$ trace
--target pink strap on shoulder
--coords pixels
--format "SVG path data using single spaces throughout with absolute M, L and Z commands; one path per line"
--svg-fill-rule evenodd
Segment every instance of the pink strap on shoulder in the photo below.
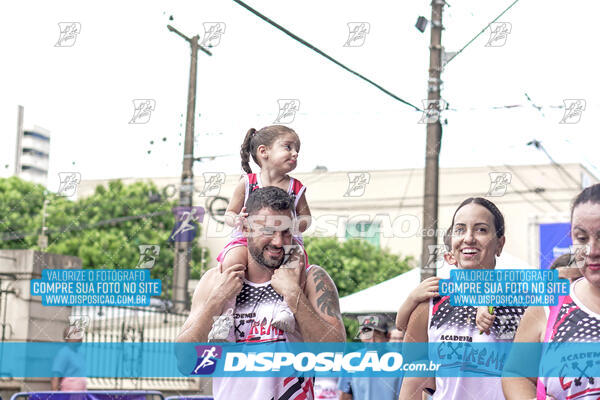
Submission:
M 559 300 L 557 306 L 549 306 L 549 314 L 544 337 L 544 343 L 549 343 L 557 317 L 566 297 L 568 296 L 559 296 Z M 537 400 L 545 400 L 547 395 L 545 387 L 541 379 L 538 376 L 537 383 Z

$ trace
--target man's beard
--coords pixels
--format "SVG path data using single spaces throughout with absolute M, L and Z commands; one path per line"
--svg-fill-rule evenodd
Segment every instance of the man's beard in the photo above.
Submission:
M 248 249 L 253 259 L 261 265 L 270 269 L 278 269 L 282 265 L 284 258 L 283 253 L 281 258 L 277 260 L 270 259 L 264 258 L 264 251 L 266 246 L 262 248 L 262 249 L 252 245 L 251 240 L 248 240 Z

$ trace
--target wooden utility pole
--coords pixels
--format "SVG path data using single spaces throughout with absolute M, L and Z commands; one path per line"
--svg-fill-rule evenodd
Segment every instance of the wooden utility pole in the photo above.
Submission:
M 198 50 L 199 48 L 209 55 L 213 55 L 210 52 L 198 44 L 199 39 L 199 35 L 189 38 L 170 25 L 166 25 L 168 29 L 183 38 L 190 43 L 191 49 L 191 61 L 188 91 L 187 110 L 182 173 L 180 193 L 179 206 L 191 209 L 193 201 L 193 166 L 194 158 L 193 154 L 194 150 L 194 127 L 196 95 L 197 60 Z M 189 301 L 187 291 L 187 286 L 189 278 L 189 269 L 193 247 L 193 243 L 175 240 L 175 249 L 172 298 L 176 312 L 189 309 Z
M 438 214 L 439 159 L 442 134 L 440 115 L 441 110 L 440 101 L 442 61 L 442 54 L 441 37 L 443 28 L 442 23 L 443 8 L 445 4 L 445 0 L 432 0 L 430 51 L 430 61 L 428 85 L 428 107 L 426 111 L 428 118 L 427 122 L 426 153 L 424 180 L 423 219 L 423 232 L 434 232 L 434 236 L 423 235 L 422 240 L 421 273 L 421 281 L 436 274 L 436 264 L 437 254 L 432 254 L 430 250 L 436 248 L 437 242 Z

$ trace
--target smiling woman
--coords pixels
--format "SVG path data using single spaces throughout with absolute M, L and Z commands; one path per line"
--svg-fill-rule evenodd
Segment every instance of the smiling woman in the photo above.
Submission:
M 437 295 L 426 302 L 421 302 L 411 314 L 406 334 L 405 342 L 468 342 L 511 342 L 525 308 L 519 307 L 496 307 L 494 313 L 503 317 L 494 320 L 490 330 L 490 335 L 481 335 L 476 324 L 477 309 L 472 306 L 451 306 L 449 296 L 441 297 Z M 468 198 L 459 205 L 453 217 L 451 226 L 448 232 L 446 243 L 450 249 L 444 256 L 447 262 L 461 269 L 494 269 L 496 265 L 496 257 L 500 256 L 505 242 L 505 228 L 503 215 L 491 201 L 483 198 Z M 503 400 L 501 381 L 501 367 L 489 366 L 479 366 L 490 378 L 460 377 L 461 365 L 448 361 L 453 365 L 442 365 L 441 369 L 457 369 L 456 375 L 445 373 L 444 377 L 436 376 L 434 384 L 429 378 L 405 378 L 400 396 L 401 400 L 420 400 L 422 391 L 435 386 L 434 399 L 462 399 L 484 397 L 489 400 Z M 426 359 L 428 354 L 418 355 L 419 359 Z M 432 292 L 438 293 L 438 284 Z
M 469 269 L 473 268 L 484 269 L 494 268 L 496 263 L 496 257 L 500 255 L 505 242 L 504 233 L 505 229 L 503 215 L 491 201 L 483 198 L 468 198 L 457 209 L 452 220 L 451 233 L 451 249 L 449 263 L 456 265 L 460 268 Z

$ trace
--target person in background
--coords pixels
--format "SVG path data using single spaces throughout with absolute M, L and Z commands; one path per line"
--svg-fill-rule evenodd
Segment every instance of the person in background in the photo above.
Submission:
M 399 395 L 402 382 L 402 376 L 391 378 L 346 377 L 340 377 L 338 385 L 340 392 L 339 400 L 397 400 Z M 391 333 L 389 330 L 390 320 L 383 314 L 359 317 L 359 330 L 357 337 L 362 343 L 387 343 L 390 339 Z M 402 333 L 395 332 L 394 335 L 394 341 L 401 341 Z
M 583 276 L 579 268 L 577 267 L 576 262 L 574 255 L 568 253 L 562 255 L 555 259 L 549 269 L 557 269 L 559 273 L 559 278 L 568 279 L 571 283 L 575 281 Z
M 316 377 L 314 384 L 314 396 L 315 400 L 331 400 L 338 399 L 338 390 L 337 390 L 339 378 L 335 377 Z
M 65 342 L 70 344 L 60 349 L 52 365 L 52 373 L 57 376 L 51 378 L 51 390 L 56 391 L 85 391 L 87 387 L 87 381 L 85 375 L 85 359 L 79 351 L 83 338 L 84 330 L 78 325 L 70 325 L 63 330 Z
M 403 342 L 404 338 L 404 331 L 395 328 L 390 331 L 389 340 L 390 343 L 401 342 Z

